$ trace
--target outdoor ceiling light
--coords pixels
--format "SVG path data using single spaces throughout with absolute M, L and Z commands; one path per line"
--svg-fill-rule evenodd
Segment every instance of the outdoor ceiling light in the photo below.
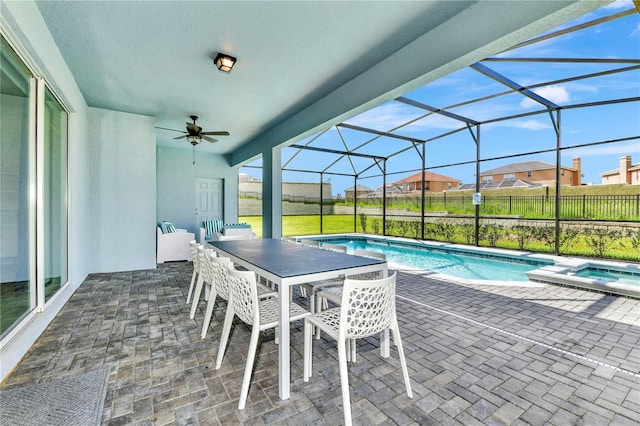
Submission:
M 236 58 L 222 53 L 218 53 L 214 60 L 216 67 L 221 71 L 226 72 L 230 72 L 236 62 Z

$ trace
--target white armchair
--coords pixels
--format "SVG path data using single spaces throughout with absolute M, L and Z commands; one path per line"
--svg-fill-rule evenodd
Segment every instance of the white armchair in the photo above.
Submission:
M 189 242 L 195 240 L 195 234 L 188 232 L 184 229 L 176 229 L 176 232 L 166 233 L 162 233 L 161 227 L 157 227 L 157 262 L 158 264 L 170 261 L 192 261 L 192 256 Z

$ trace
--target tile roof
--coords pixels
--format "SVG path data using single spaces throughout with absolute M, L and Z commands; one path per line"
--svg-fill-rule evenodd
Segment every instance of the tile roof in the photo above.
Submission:
M 461 180 L 457 179 L 427 171 L 425 171 L 425 181 L 432 181 L 457 182 Z M 393 183 L 396 184 L 406 183 L 413 182 L 420 182 L 422 178 L 422 171 L 415 174 L 395 182 Z
M 515 163 L 510 164 L 496 168 L 481 172 L 480 176 L 500 174 L 521 172 L 538 170 L 555 169 L 555 164 L 547 162 L 541 161 L 530 161 Z M 566 170 L 576 170 L 570 167 L 560 166 Z

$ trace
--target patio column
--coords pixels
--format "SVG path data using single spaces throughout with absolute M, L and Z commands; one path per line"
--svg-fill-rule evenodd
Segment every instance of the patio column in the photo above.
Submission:
M 262 232 L 263 238 L 280 238 L 282 235 L 282 184 L 281 149 L 276 147 L 263 152 L 263 197 L 262 211 L 263 219 Z

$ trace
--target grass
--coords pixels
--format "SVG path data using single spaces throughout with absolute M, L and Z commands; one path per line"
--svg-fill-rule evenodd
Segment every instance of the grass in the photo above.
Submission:
M 317 214 L 308 216 L 282 216 L 283 236 L 302 235 L 315 235 L 320 234 L 320 218 Z M 328 215 L 323 217 L 324 220 L 322 234 L 331 234 L 350 233 L 354 232 L 354 218 L 350 215 Z M 605 257 L 612 259 L 640 262 L 640 250 L 631 248 L 631 243 L 629 239 L 623 238 L 613 244 L 605 253 Z M 562 251 L 562 254 L 587 257 L 595 257 L 594 252 L 582 237 L 577 237 L 569 247 Z M 238 219 L 249 224 L 257 235 L 262 238 L 262 216 L 245 216 Z M 545 253 L 552 253 L 554 248 L 538 241 L 533 241 L 526 247 L 526 251 Z M 502 237 L 497 242 L 496 247 L 517 250 L 518 246 L 515 240 Z M 377 221 L 379 228 L 377 234 L 382 234 L 381 225 L 381 219 L 368 217 L 366 233 L 376 233 L 374 221 Z M 465 244 L 464 236 L 456 231 L 449 242 Z M 358 216 L 355 232 L 363 232 L 360 223 L 360 219 Z M 404 236 L 414 239 L 415 235 L 410 228 Z M 480 246 L 488 246 L 488 241 L 481 241 Z M 392 235 L 401 236 L 395 228 Z M 434 240 L 446 241 L 437 237 Z

